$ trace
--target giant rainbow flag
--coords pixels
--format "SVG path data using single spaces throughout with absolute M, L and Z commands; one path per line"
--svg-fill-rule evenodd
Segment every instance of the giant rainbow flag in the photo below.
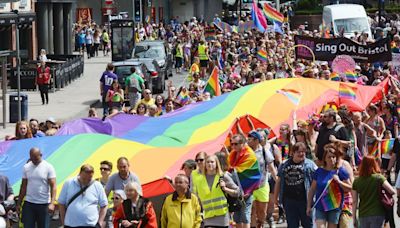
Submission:
M 57 175 L 57 183 L 59 190 L 66 179 L 77 175 L 82 164 L 88 163 L 93 165 L 95 169 L 95 176 L 99 176 L 99 163 L 103 160 L 109 160 L 115 164 L 119 156 L 126 156 L 131 162 L 131 170 L 137 173 L 142 183 L 147 183 L 166 176 L 174 177 L 179 171 L 182 163 L 187 159 L 192 158 L 200 151 L 215 153 L 222 148 L 230 128 L 235 121 L 237 117 L 249 114 L 259 119 L 277 132 L 280 124 L 285 123 L 292 124 L 291 115 L 295 108 L 293 105 L 281 105 L 288 103 L 288 99 L 275 91 L 288 88 L 302 93 L 302 98 L 296 109 L 297 119 L 307 119 L 309 115 L 315 112 L 328 102 L 341 102 L 347 105 L 351 111 L 365 109 L 370 102 L 382 96 L 382 86 L 387 85 L 387 80 L 377 87 L 356 85 L 356 99 L 339 99 L 339 82 L 301 78 L 272 80 L 244 87 L 229 93 L 216 97 L 209 101 L 189 105 L 173 112 L 156 118 L 121 114 L 105 121 L 90 118 L 78 119 L 65 123 L 56 136 L 14 141 L 0 142 L 0 173 L 8 177 L 15 191 L 18 193 L 22 174 L 22 168 L 28 159 L 29 149 L 33 147 L 39 147 L 43 154 L 43 158 L 54 165 Z

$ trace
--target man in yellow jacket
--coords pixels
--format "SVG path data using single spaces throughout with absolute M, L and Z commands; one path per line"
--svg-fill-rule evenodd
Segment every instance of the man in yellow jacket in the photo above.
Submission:
M 201 208 L 197 196 L 189 191 L 189 182 L 188 177 L 183 174 L 178 174 L 175 179 L 175 187 L 176 191 L 170 195 L 165 199 L 164 204 L 162 209 L 161 220 L 161 228 L 200 228 L 201 222 L 202 221 L 201 214 Z

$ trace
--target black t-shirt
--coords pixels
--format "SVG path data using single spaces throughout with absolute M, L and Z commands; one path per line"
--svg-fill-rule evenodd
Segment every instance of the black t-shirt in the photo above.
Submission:
M 284 186 L 283 197 L 295 200 L 306 201 L 306 194 L 304 180 L 305 182 L 304 169 L 304 162 L 299 163 L 295 163 L 292 159 L 287 160 L 288 164 L 283 170 L 282 169 L 284 177 L 283 182 L 284 180 Z
M 400 170 L 400 142 L 399 138 L 396 137 L 394 142 L 393 149 L 393 153 L 397 154 L 396 155 L 396 164 L 395 171 L 397 174 Z
M 325 126 L 327 125 L 322 125 L 320 129 L 319 130 L 319 134 L 317 140 L 318 148 L 316 157 L 320 160 L 322 160 L 323 155 L 324 151 L 323 149 L 326 144 L 330 143 L 329 139 L 330 135 L 334 135 L 337 139 L 348 141 L 349 141 L 349 135 L 343 124 L 339 129 L 339 127 L 337 123 L 333 128 L 330 129 Z

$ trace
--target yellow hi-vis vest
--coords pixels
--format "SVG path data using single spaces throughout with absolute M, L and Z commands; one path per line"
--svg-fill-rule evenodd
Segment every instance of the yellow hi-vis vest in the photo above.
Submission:
M 216 174 L 212 185 L 211 192 L 208 184 L 205 175 L 201 175 L 198 179 L 194 180 L 193 184 L 195 191 L 198 195 L 202 204 L 203 208 L 204 216 L 205 219 L 224 215 L 228 213 L 228 204 L 225 196 L 220 186 L 216 186 L 218 185 L 220 176 Z
M 206 54 L 206 47 L 208 46 L 204 45 L 199 45 L 198 48 L 198 55 L 200 60 L 208 60 L 208 58 Z

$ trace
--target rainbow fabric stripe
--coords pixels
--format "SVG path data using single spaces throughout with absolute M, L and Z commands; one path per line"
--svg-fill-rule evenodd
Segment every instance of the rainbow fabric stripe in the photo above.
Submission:
M 265 50 L 261 49 L 259 51 L 258 49 L 257 56 L 257 57 L 260 61 L 265 62 L 267 61 L 267 52 Z
M 355 100 L 356 98 L 356 92 L 355 94 L 356 87 L 350 86 L 343 83 L 341 83 L 339 89 L 339 98 L 344 99 L 348 99 Z
M 291 89 L 282 89 L 277 91 L 277 93 L 279 93 L 287 97 L 294 105 L 298 106 L 300 102 L 302 94 L 298 91 Z
M 36 138 L 21 140 L 0 142 L 0 169 L 2 174 L 8 177 L 16 195 L 19 191 L 23 166 L 29 158 L 29 151 L 33 146 L 41 149 L 42 157 L 54 166 L 57 176 L 57 188 L 61 189 L 64 181 L 77 175 L 82 164 L 90 164 L 94 166 L 95 177 L 99 177 L 100 161 L 107 160 L 116 165 L 117 158 L 122 156 L 127 157 L 130 163 L 130 169 L 137 174 L 143 184 L 168 176 L 173 178 L 180 170 L 182 163 L 189 158 L 193 158 L 200 150 L 212 154 L 220 150 L 236 118 L 248 114 L 253 116 L 272 128 L 273 132 L 278 132 L 282 123 L 292 123 L 291 113 L 296 109 L 298 119 L 306 119 L 317 110 L 337 97 L 340 83 L 336 82 L 302 78 L 289 78 L 263 82 L 247 86 L 214 98 L 209 101 L 186 105 L 180 109 L 156 118 L 136 115 L 121 114 L 105 120 L 90 118 L 84 118 L 65 122 L 56 136 Z M 344 99 L 339 103 L 346 105 L 350 111 L 357 111 L 364 110 L 382 90 L 382 86 L 365 86 L 355 85 L 357 89 L 357 95 L 361 98 L 354 101 Z M 282 99 L 277 99 L 276 90 L 288 89 L 299 91 L 302 95 L 301 103 L 296 107 L 289 105 Z M 385 86 L 389 80 L 384 80 Z
M 238 27 L 237 32 L 242 33 L 249 31 L 253 28 L 254 24 L 252 21 L 249 21 L 245 22 L 240 22 L 239 26 Z
M 345 71 L 345 76 L 348 81 L 357 81 L 358 77 L 358 75 L 353 71 L 347 70 L 349 71 Z
M 334 72 L 333 71 L 330 75 L 330 80 L 333 81 L 340 81 L 340 77 L 338 73 Z
M 326 189 L 322 194 L 323 194 L 320 201 L 325 212 L 326 211 L 330 211 L 336 209 L 340 207 L 343 201 L 343 194 L 338 183 L 335 181 L 331 180 L 328 182 L 328 186 Z
M 256 156 L 253 150 L 249 146 L 245 146 L 236 159 L 237 153 L 232 151 L 229 155 L 228 159 L 228 163 L 231 169 L 235 169 L 238 175 L 241 186 L 243 191 L 245 195 L 250 194 L 259 187 L 261 180 L 261 172 L 259 168 L 259 164 Z
M 232 33 L 233 31 L 232 25 L 231 27 L 228 23 L 220 21 L 216 21 L 214 22 L 213 22 L 216 27 L 223 32 L 228 33 Z
M 206 86 L 204 90 L 205 92 L 209 92 L 212 97 L 215 96 L 220 96 L 221 94 L 221 87 L 219 83 L 219 71 L 218 67 L 214 67 L 214 68 L 211 74 Z
M 389 154 L 393 148 L 394 144 L 394 139 L 386 139 L 382 141 L 381 142 L 381 152 L 382 156 L 384 154 Z
M 275 22 L 283 23 L 284 21 L 284 15 L 276 10 L 275 8 L 271 7 L 268 3 L 264 3 L 262 9 L 262 10 L 264 14 L 267 18 L 269 20 Z

